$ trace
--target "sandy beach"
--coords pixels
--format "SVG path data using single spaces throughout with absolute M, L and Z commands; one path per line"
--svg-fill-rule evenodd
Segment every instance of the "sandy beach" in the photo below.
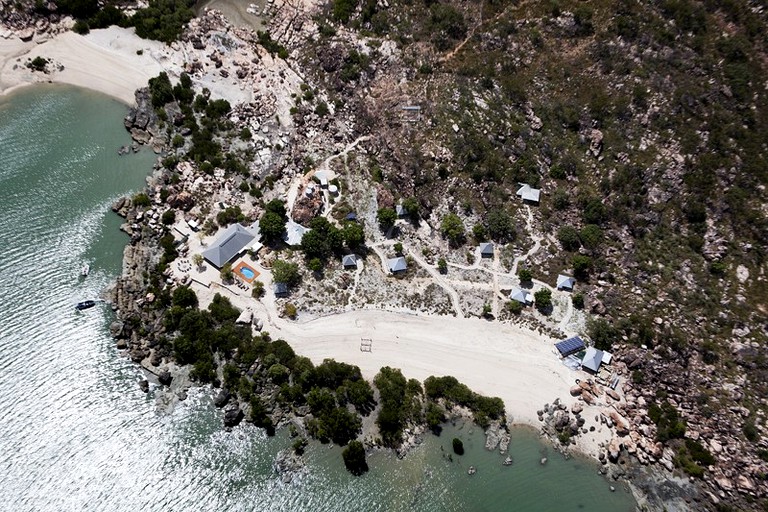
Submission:
M 67 31 L 40 43 L 36 41 L 24 42 L 14 36 L 7 39 L 0 38 L 0 95 L 30 84 L 45 82 L 69 84 L 101 92 L 128 104 L 133 104 L 135 90 L 145 85 L 149 79 L 164 69 L 169 61 L 169 51 L 162 43 L 141 39 L 130 29 L 112 27 L 94 31 L 84 36 Z M 52 60 L 54 69 L 48 73 L 33 72 L 26 68 L 25 62 L 38 56 Z M 64 66 L 62 70 L 55 69 L 60 65 Z
M 278 317 L 274 303 L 269 295 L 259 302 L 219 287 L 207 288 L 193 284 L 204 308 L 217 292 L 228 297 L 239 309 L 249 308 L 264 321 L 264 329 L 273 339 L 282 338 L 289 342 L 298 354 L 309 357 L 316 365 L 327 358 L 358 365 L 366 378 L 372 379 L 383 365 L 400 368 L 406 377 L 423 380 L 430 376 L 452 375 L 478 393 L 503 398 L 509 422 L 540 428 L 537 411 L 557 398 L 569 407 L 578 400 L 568 393 L 576 378 L 586 378 L 584 373 L 571 370 L 561 363 L 554 347 L 555 340 L 519 326 L 476 318 L 457 318 L 446 316 L 423 315 L 368 309 L 346 312 L 304 321 L 294 321 Z M 593 406 L 584 405 L 583 417 L 587 420 L 586 427 L 595 426 L 595 431 L 578 436 L 577 447 L 581 452 L 596 457 L 600 452 L 600 444 L 610 442 L 611 430 L 593 420 L 604 407 L 597 403 Z M 371 352 L 361 351 L 361 338 L 371 339 Z M 268 272 L 260 266 L 261 280 L 269 280 Z

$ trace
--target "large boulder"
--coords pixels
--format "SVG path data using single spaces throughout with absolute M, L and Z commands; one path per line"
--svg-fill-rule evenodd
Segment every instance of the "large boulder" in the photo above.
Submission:
M 238 425 L 242 421 L 244 417 L 244 413 L 237 404 L 231 404 L 224 410 L 224 416 L 223 420 L 225 427 L 233 427 Z
M 214 405 L 218 408 L 224 407 L 228 403 L 231 396 L 230 392 L 226 389 L 221 389 L 217 395 L 214 400 Z

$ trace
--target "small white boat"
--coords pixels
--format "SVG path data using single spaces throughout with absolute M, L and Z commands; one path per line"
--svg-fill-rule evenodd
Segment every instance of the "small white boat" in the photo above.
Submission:
M 88 263 L 85 263 L 81 269 L 81 277 L 87 277 L 90 271 L 90 267 Z

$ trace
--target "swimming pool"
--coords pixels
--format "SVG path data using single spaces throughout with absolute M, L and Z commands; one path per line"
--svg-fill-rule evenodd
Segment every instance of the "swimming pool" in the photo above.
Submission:
M 243 260 L 237 264 L 233 270 L 236 274 L 240 276 L 243 280 L 250 284 L 254 279 L 259 276 L 259 272 L 257 271 L 245 262 Z

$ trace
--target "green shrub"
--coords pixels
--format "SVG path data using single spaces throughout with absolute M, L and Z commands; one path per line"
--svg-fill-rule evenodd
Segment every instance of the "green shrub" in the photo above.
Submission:
M 365 450 L 361 442 L 355 440 L 350 442 L 348 446 L 343 450 L 342 455 L 345 466 L 349 472 L 356 476 L 360 476 L 369 470 L 366 460 Z

